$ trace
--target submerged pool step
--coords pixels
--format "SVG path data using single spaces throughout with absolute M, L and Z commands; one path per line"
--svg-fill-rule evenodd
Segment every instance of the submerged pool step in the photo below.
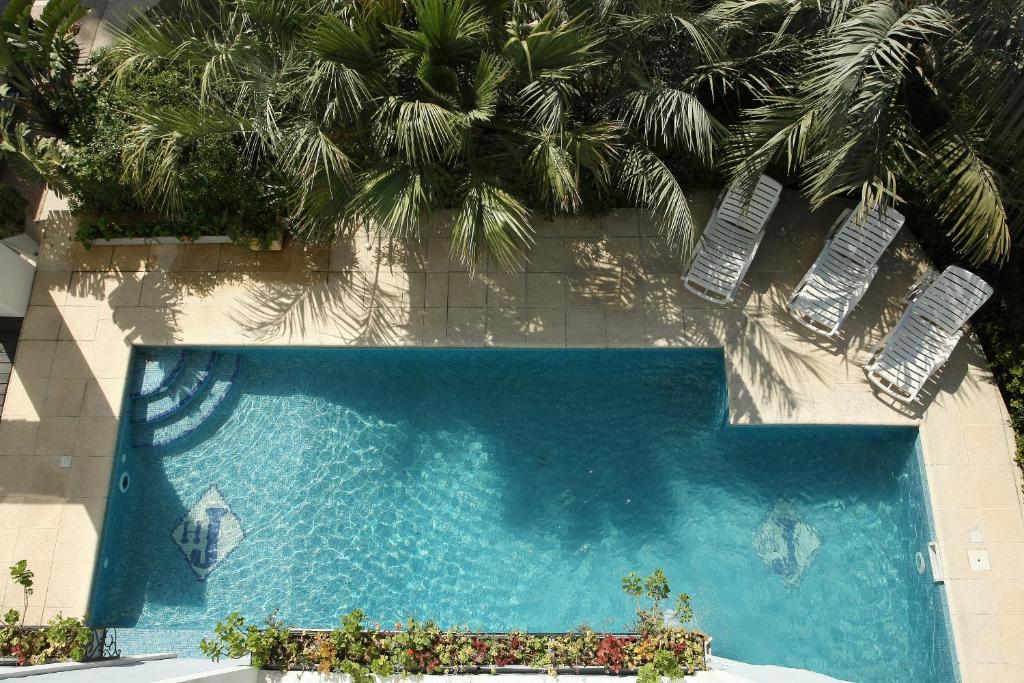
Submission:
M 184 366 L 185 350 L 179 347 L 163 347 L 146 349 L 141 351 L 136 372 L 132 382 L 131 397 L 148 397 L 163 390 L 173 381 Z
M 172 414 L 186 405 L 201 391 L 211 374 L 214 356 L 213 352 L 206 350 L 191 350 L 186 352 L 182 365 L 182 369 L 177 372 L 175 378 L 162 389 L 144 397 L 139 397 L 133 402 L 131 419 L 133 423 L 148 422 L 156 422 Z
M 229 394 L 241 360 L 237 354 L 214 353 L 210 374 L 201 387 L 186 404 L 158 421 L 138 424 L 134 427 L 133 443 L 137 446 L 166 446 L 190 434 L 202 426 L 215 412 Z

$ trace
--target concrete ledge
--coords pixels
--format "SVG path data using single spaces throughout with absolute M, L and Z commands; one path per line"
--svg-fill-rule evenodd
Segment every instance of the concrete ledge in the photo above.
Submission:
M 0 667 L 0 680 L 23 678 L 45 674 L 50 674 L 63 672 L 105 668 L 137 664 L 143 662 L 178 658 L 175 653 L 153 653 L 153 654 L 126 656 L 115 659 L 89 662 L 64 662 L 32 666 L 14 667 Z

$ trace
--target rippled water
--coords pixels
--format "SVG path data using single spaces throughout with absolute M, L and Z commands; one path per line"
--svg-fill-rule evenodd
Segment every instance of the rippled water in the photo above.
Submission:
M 244 350 L 229 397 L 199 431 L 167 447 L 133 447 L 125 424 L 115 476 L 131 474 L 127 493 L 112 492 L 92 612 L 95 623 L 151 629 L 205 629 L 234 609 L 254 618 L 276 610 L 285 621 L 307 627 L 332 627 L 339 613 L 358 607 L 386 624 L 410 615 L 481 629 L 562 630 L 581 623 L 621 630 L 631 621 L 631 604 L 619 591 L 620 576 L 662 566 L 676 589 L 692 594 L 697 624 L 714 636 L 714 652 L 733 659 L 806 668 L 857 681 L 942 681 L 954 679 L 940 589 L 916 569 L 916 553 L 926 551 L 929 532 L 914 429 L 726 426 L 723 357 L 718 350 Z M 201 581 L 180 545 L 183 517 L 214 486 L 245 536 Z

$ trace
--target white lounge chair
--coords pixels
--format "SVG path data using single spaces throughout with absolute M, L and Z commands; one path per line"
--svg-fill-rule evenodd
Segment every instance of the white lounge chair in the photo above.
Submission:
M 728 189 L 709 219 L 688 272 L 684 279 L 684 286 L 696 295 L 715 303 L 728 303 L 732 302 L 764 236 L 766 223 L 780 200 L 782 186 L 769 176 L 760 176 L 748 202 L 743 191 L 734 185 Z
M 878 262 L 904 223 L 904 216 L 892 209 L 869 212 L 865 215 L 848 209 L 841 214 L 833 225 L 823 249 L 812 266 L 797 286 L 788 303 L 789 312 L 799 322 L 813 331 L 831 337 L 835 336 L 851 312 L 858 304 L 878 271 Z
M 914 401 L 925 383 L 946 361 L 963 335 L 962 327 L 993 293 L 992 288 L 979 277 L 961 268 L 949 267 L 938 276 L 934 272 L 926 273 L 912 288 L 906 299 L 911 302 L 897 323 L 873 353 L 865 367 L 869 381 L 881 391 L 905 403 Z

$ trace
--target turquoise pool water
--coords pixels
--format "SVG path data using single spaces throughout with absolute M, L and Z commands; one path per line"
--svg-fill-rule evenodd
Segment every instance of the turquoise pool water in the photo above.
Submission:
M 631 602 L 620 593 L 619 578 L 630 570 L 665 569 L 674 589 L 692 594 L 697 625 L 714 636 L 714 653 L 743 661 L 801 667 L 856 681 L 955 681 L 941 590 L 916 564 L 931 536 L 914 429 L 728 426 L 723 355 L 717 350 L 335 350 L 143 349 L 134 360 L 92 604 L 93 622 L 152 634 L 206 629 L 233 609 L 255 618 L 276 610 L 285 621 L 308 627 L 331 627 L 341 612 L 359 607 L 386 625 L 410 615 L 480 629 L 563 630 L 582 623 L 619 631 L 631 623 Z

